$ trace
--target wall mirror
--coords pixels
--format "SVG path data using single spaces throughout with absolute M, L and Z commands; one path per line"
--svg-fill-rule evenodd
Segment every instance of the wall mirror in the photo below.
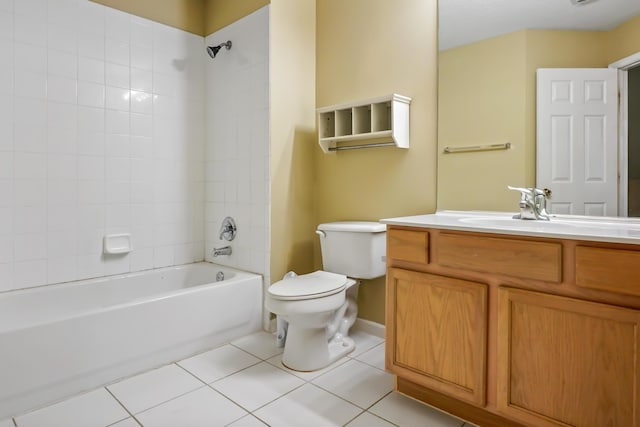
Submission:
M 616 105 L 613 138 L 601 128 L 608 119 L 586 120 L 580 119 L 552 120 L 543 143 L 537 145 L 537 69 L 546 68 L 606 69 L 612 64 L 640 52 L 640 3 L 625 0 L 473 0 L 441 0 L 439 4 L 438 173 L 438 209 L 516 211 L 520 195 L 507 189 L 507 185 L 534 186 L 538 184 L 539 166 L 547 165 L 551 175 L 557 178 L 549 188 L 558 187 L 553 212 L 574 214 L 640 216 L 640 198 L 628 197 L 640 193 L 640 148 L 633 143 L 640 132 L 633 127 L 633 121 L 620 116 Z M 582 169 L 587 181 L 596 181 L 606 175 L 607 185 L 614 185 L 615 202 L 589 201 L 592 189 L 572 185 L 579 181 L 574 174 Z M 624 75 L 629 108 L 638 108 L 635 93 L 640 93 L 640 71 L 627 63 Z M 588 77 L 574 86 L 586 88 L 589 96 L 604 95 L 604 86 L 591 84 L 594 78 Z M 556 82 L 568 79 L 553 77 L 551 85 L 554 97 L 577 96 L 577 92 L 565 93 Z M 537 158 L 537 152 L 546 144 L 554 150 L 554 157 Z M 562 204 L 562 191 L 579 200 L 574 205 Z M 582 132 L 580 147 L 570 146 L 562 137 L 577 139 L 578 132 Z M 613 70 L 616 79 L 612 85 L 617 98 L 619 71 Z M 618 137 L 621 129 L 628 134 L 622 147 Z M 563 179 L 569 184 L 561 189 L 559 184 Z M 628 175 L 617 182 L 617 175 Z M 586 192 L 585 201 L 577 196 Z M 597 115 L 586 111 L 588 118 Z

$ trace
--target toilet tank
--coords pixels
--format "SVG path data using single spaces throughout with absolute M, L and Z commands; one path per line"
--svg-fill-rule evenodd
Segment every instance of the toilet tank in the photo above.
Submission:
M 386 225 L 377 222 L 355 221 L 335 222 L 319 224 L 316 232 L 320 235 L 323 269 L 330 272 L 343 274 L 352 278 L 371 279 L 385 275 L 386 267 L 384 258 L 386 251 Z

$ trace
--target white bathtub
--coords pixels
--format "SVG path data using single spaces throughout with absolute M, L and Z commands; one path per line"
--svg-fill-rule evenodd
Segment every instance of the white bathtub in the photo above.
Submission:
M 204 262 L 187 265 L 15 291 L 0 293 L 0 420 L 136 373 L 180 359 L 260 329 L 262 310 L 262 277 Z M 224 272 L 225 280 L 216 283 L 216 273 Z

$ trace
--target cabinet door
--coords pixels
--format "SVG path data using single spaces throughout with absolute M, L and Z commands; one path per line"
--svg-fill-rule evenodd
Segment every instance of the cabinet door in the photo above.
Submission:
M 387 328 L 388 334 L 387 353 L 388 367 L 395 373 L 413 382 L 479 405 L 485 405 L 486 378 L 487 286 L 483 284 L 430 274 L 390 268 L 388 272 L 387 297 L 388 310 Z
M 506 415 L 531 425 L 550 426 L 567 425 L 585 427 L 618 426 L 638 426 L 639 386 L 638 361 L 640 312 L 623 308 L 534 292 L 505 288 L 500 289 L 498 328 L 498 409 Z

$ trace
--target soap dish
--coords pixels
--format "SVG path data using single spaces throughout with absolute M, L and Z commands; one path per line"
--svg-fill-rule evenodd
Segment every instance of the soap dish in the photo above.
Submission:
M 125 254 L 131 252 L 133 248 L 132 249 L 131 235 L 127 233 L 125 234 L 115 234 L 105 235 L 103 239 L 103 250 L 104 254 Z

